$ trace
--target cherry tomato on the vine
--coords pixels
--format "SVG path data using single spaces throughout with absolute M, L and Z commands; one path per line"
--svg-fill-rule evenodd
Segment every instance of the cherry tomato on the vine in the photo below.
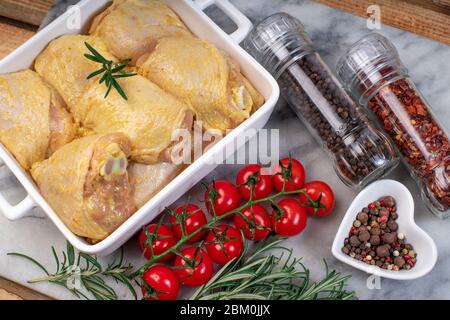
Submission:
M 171 269 L 165 266 L 159 265 L 155 265 L 146 270 L 143 275 L 142 278 L 145 283 L 146 284 L 142 286 L 141 290 L 144 297 L 148 294 L 147 300 L 176 300 L 178 296 L 180 289 L 180 285 L 179 280 L 175 272 Z M 149 293 L 147 289 L 151 290 Z
M 141 250 L 144 254 L 145 258 L 150 259 L 152 255 L 149 245 L 150 243 L 150 237 L 152 240 L 152 244 L 153 252 L 155 256 L 159 255 L 167 251 L 177 243 L 175 236 L 172 232 L 170 228 L 162 224 L 158 228 L 155 235 L 155 230 L 158 224 L 151 224 L 146 227 L 145 230 L 142 230 L 139 236 L 139 242 Z M 168 254 L 168 255 L 160 259 L 160 262 L 165 262 L 169 260 L 173 257 L 173 254 Z
M 204 284 L 208 282 L 211 278 L 213 274 L 213 263 L 207 252 L 203 249 L 195 247 L 187 247 L 181 251 L 181 255 L 185 257 L 183 258 L 179 255 L 175 257 L 174 265 L 176 268 L 175 272 L 182 283 L 187 286 L 199 286 Z
M 320 197 L 320 205 L 316 208 L 318 209 L 316 213 L 314 213 L 314 207 L 309 206 L 305 207 L 309 215 L 314 215 L 320 217 L 324 217 L 330 214 L 330 212 L 334 209 L 335 203 L 335 198 L 334 193 L 330 186 L 324 182 L 320 181 L 312 181 L 305 184 L 304 188 L 307 194 L 313 201 L 318 201 Z M 301 204 L 306 204 L 310 202 L 305 195 L 299 194 Z
M 235 258 L 237 258 L 242 254 L 243 250 L 243 240 L 240 232 L 235 228 L 228 225 L 219 225 L 213 229 L 209 232 L 206 238 L 206 243 L 205 247 L 211 259 L 215 262 L 223 265 Z
M 284 181 L 286 180 L 285 184 L 284 191 L 291 191 L 300 190 L 303 186 L 305 182 L 305 176 L 306 178 L 305 170 L 303 166 L 298 160 L 291 158 L 284 158 L 280 160 L 281 165 L 277 164 L 274 169 L 273 183 L 274 189 L 278 192 L 282 191 Z
M 251 190 L 250 183 L 254 182 L 253 183 L 253 191 L 252 200 L 256 200 L 264 198 L 270 195 L 272 188 L 272 177 L 269 175 L 265 175 L 261 174 L 262 166 L 255 164 L 250 164 L 241 169 L 238 174 L 236 179 L 236 183 L 239 187 L 239 191 L 242 197 L 246 200 L 250 199 Z
M 273 210 L 272 215 L 272 223 L 273 229 L 278 235 L 285 236 L 293 236 L 298 234 L 304 230 L 306 226 L 307 220 L 307 213 L 305 209 L 300 204 L 296 199 L 291 198 L 287 198 L 282 200 L 278 203 L 278 207 L 282 209 L 282 212 L 280 212 L 276 209 Z
M 254 204 L 253 206 L 245 209 L 241 212 L 244 217 L 240 216 L 242 215 L 236 214 L 234 217 L 234 223 L 237 228 L 242 230 L 244 235 L 248 240 L 259 241 L 264 239 L 270 234 L 271 230 L 271 216 L 264 207 L 258 204 Z M 246 218 L 247 220 L 243 219 Z
M 197 205 L 191 204 L 183 205 L 177 207 L 174 211 L 175 215 L 170 215 L 169 221 L 172 226 L 172 230 L 175 235 L 178 239 L 182 239 L 182 231 L 181 227 L 182 219 L 184 222 L 184 226 L 186 235 L 189 235 L 201 228 L 207 223 L 207 219 L 205 214 Z M 203 238 L 207 231 L 205 230 L 200 232 L 196 235 L 191 238 L 188 242 L 191 243 L 197 242 Z
M 209 185 L 206 193 L 205 191 L 205 200 L 208 211 L 211 215 L 214 215 L 214 211 L 217 216 L 221 216 L 239 207 L 241 199 L 239 192 L 236 186 L 230 182 L 225 180 L 218 180 Z M 211 206 L 210 200 L 214 201 L 213 202 L 213 206 Z

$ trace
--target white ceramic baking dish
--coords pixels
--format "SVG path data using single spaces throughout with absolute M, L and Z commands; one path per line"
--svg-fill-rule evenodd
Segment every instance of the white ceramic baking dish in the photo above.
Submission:
M 250 21 L 227 0 L 167 0 L 166 2 L 180 17 L 192 32 L 200 38 L 207 40 L 226 52 L 239 63 L 245 75 L 266 99 L 266 103 L 247 120 L 225 137 L 172 181 L 112 234 L 101 242 L 93 245 L 72 233 L 64 224 L 41 195 L 38 189 L 30 177 L 20 166 L 9 152 L 0 143 L 0 157 L 4 163 L 12 172 L 23 186 L 28 194 L 23 200 L 15 205 L 11 205 L 0 193 L 0 208 L 9 220 L 17 220 L 30 214 L 31 209 L 37 206 L 43 210 L 73 246 L 84 252 L 91 254 L 106 255 L 112 253 L 129 239 L 144 225 L 151 221 L 168 206 L 174 202 L 216 167 L 211 160 L 219 153 L 230 147 L 236 150 L 240 147 L 236 142 L 238 136 L 248 129 L 258 129 L 263 127 L 269 118 L 279 97 L 279 88 L 272 76 L 237 44 L 245 38 L 252 26 Z M 106 0 L 83 0 L 76 6 L 61 16 L 0 62 L 0 74 L 12 72 L 31 67 L 35 58 L 45 47 L 52 40 L 64 34 L 73 34 L 85 32 L 94 16 L 103 10 L 111 2 Z M 237 30 L 229 35 L 222 30 L 202 11 L 214 3 L 237 24 Z

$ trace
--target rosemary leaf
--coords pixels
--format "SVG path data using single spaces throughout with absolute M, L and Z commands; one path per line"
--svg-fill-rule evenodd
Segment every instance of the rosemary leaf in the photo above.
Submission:
M 116 79 L 119 78 L 124 78 L 131 77 L 137 75 L 137 73 L 126 73 L 122 74 L 116 74 L 112 76 L 112 77 Z
M 68 264 L 70 265 L 74 265 L 75 257 L 74 247 L 68 242 L 67 243 L 67 254 Z
M 111 73 L 116 73 L 121 71 L 127 67 L 127 64 L 121 64 L 123 65 L 119 65 L 111 69 Z
M 85 42 L 85 45 L 88 49 L 94 56 L 95 59 L 96 57 L 97 62 L 101 62 L 104 63 L 108 61 L 93 47 L 89 44 L 90 43 Z
M 84 54 L 84 58 L 85 57 L 90 60 L 94 62 L 98 62 L 96 63 L 100 62 L 95 56 L 88 54 Z
M 118 83 L 113 77 L 111 80 L 111 82 L 113 86 L 122 97 L 123 99 L 128 100 L 128 98 L 123 90 Z
M 15 256 L 24 258 L 32 262 L 33 263 L 41 269 L 48 275 L 50 275 L 49 273 L 44 266 L 34 259 L 28 256 L 18 253 L 8 253 L 7 255 L 11 256 Z
M 97 261 L 95 257 L 89 255 L 84 253 L 80 253 L 80 257 L 84 258 L 86 261 L 86 263 L 90 263 L 94 265 L 100 272 L 102 271 L 102 267 L 98 261 Z
M 112 84 L 108 79 L 106 80 L 107 84 L 107 90 L 105 94 L 104 98 L 107 98 L 112 88 Z
M 87 79 L 90 79 L 100 74 L 101 74 L 107 70 L 103 67 L 102 68 L 96 71 L 95 71 L 89 75 L 88 75 Z

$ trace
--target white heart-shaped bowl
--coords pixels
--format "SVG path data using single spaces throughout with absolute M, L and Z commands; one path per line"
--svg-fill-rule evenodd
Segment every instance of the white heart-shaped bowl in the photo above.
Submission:
M 423 276 L 432 270 L 437 260 L 437 248 L 432 238 L 414 222 L 414 201 L 412 195 L 404 185 L 397 181 L 385 179 L 372 183 L 359 193 L 352 203 L 344 216 L 333 243 L 332 250 L 332 254 L 339 260 L 365 272 L 386 278 L 398 280 L 412 280 Z M 370 203 L 384 196 L 391 196 L 395 198 L 396 202 L 398 217 L 396 221 L 399 226 L 398 232 L 405 234 L 407 243 L 411 244 L 417 254 L 417 261 L 414 267 L 409 270 L 405 270 L 395 271 L 382 269 L 376 266 L 367 264 L 357 260 L 347 255 L 341 251 L 345 239 L 348 235 L 357 214 Z

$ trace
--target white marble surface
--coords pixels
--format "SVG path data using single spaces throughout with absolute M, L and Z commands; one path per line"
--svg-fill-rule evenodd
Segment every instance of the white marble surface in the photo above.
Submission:
M 322 258 L 326 259 L 330 266 L 345 274 L 353 274 L 348 288 L 355 290 L 359 299 L 450 299 L 450 245 L 447 241 L 450 227 L 450 221 L 441 221 L 428 212 L 420 201 L 417 188 L 402 164 L 390 177 L 404 183 L 415 196 L 416 206 L 416 221 L 435 241 L 438 247 L 439 259 L 433 271 L 421 279 L 405 282 L 382 279 L 380 290 L 369 290 L 366 285 L 367 275 L 341 263 L 332 257 L 330 248 L 341 219 L 351 201 L 355 197 L 355 192 L 345 187 L 335 175 L 328 159 L 284 102 L 281 100 L 267 127 L 280 129 L 282 155 L 286 155 L 290 152 L 304 163 L 307 170 L 309 179 L 324 179 L 336 190 L 337 202 L 335 212 L 327 219 L 309 219 L 307 230 L 297 237 L 290 239 L 286 245 L 294 247 L 296 255 L 304 257 L 304 263 L 310 267 L 314 278 L 323 274 Z M 276 0 L 249 1 L 245 0 L 232 0 L 254 23 L 275 12 L 285 11 L 300 19 L 305 25 L 318 50 L 332 68 L 338 58 L 350 44 L 369 32 L 365 20 L 309 1 L 293 0 L 288 1 Z M 403 31 L 384 26 L 378 31 L 391 39 L 397 47 L 416 84 L 423 93 L 446 128 L 450 129 L 450 47 Z M 28 218 L 15 222 L 10 222 L 0 215 L 0 275 L 25 284 L 26 280 L 41 276 L 41 271 L 22 260 L 6 256 L 7 252 L 16 251 L 32 255 L 51 269 L 53 265 L 50 248 L 52 244 L 58 249 L 65 248 L 65 240 L 49 220 L 44 218 Z M 20 199 L 23 193 L 13 178 L 2 168 L 0 172 L 0 189 L 15 199 Z M 49 284 L 32 285 L 37 290 L 60 299 L 69 299 L 74 297 L 57 286 Z M 222 165 L 205 180 L 219 179 L 236 173 L 240 166 Z M 127 256 L 137 267 L 142 261 L 134 238 L 125 247 Z M 202 188 L 198 187 L 189 192 L 192 199 L 199 202 L 202 195 Z M 127 291 L 118 289 L 121 298 L 128 298 Z

